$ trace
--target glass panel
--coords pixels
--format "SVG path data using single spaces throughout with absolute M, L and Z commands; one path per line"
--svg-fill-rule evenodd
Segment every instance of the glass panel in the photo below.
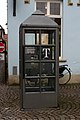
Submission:
M 46 14 L 47 14 L 47 2 L 36 2 L 36 10 L 39 10 Z
M 40 53 L 40 48 L 38 47 L 25 47 L 25 61 L 30 60 L 39 60 L 40 58 L 39 59 Z
M 55 78 L 44 78 L 46 79 L 41 79 L 41 90 L 42 92 L 51 91 L 55 91 Z
M 41 63 L 41 75 L 44 77 L 50 76 L 54 76 L 55 75 L 54 70 L 54 63 L 49 63 L 51 62 L 46 63 L 46 61 L 43 63 Z
M 50 32 L 52 31 L 42 31 L 41 36 L 41 43 L 42 45 L 46 45 L 50 44 L 54 45 L 55 33 L 54 31 Z
M 48 34 L 44 33 L 45 34 L 41 34 L 41 44 L 49 45 L 48 44 Z
M 25 45 L 31 45 L 35 44 L 35 34 L 33 33 L 26 33 L 25 36 Z
M 56 79 L 55 72 L 55 60 L 54 62 L 55 57 L 54 52 L 55 54 L 55 37 L 56 39 L 55 34 L 56 36 L 55 31 L 56 30 L 50 31 L 52 30 L 42 30 L 39 34 L 39 31 L 34 30 L 36 31 L 31 30 L 33 31 L 27 31 L 26 29 L 25 34 L 25 45 L 23 50 L 24 56 L 24 64 L 23 62 L 24 67 L 23 69 L 25 81 L 25 92 L 39 92 L 43 91 L 41 92 L 50 91 L 55 91 L 55 77 Z M 32 46 L 33 45 L 35 46 Z
M 45 59 L 49 60 L 53 60 L 54 58 L 54 47 L 52 45 L 51 47 L 47 46 L 48 47 L 42 46 L 41 49 L 41 59 L 43 60 L 47 60 Z
M 35 32 L 30 32 L 32 33 L 27 32 L 29 33 L 25 33 L 25 45 L 32 45 L 39 44 L 39 33 Z
M 39 81 L 41 80 L 37 79 L 31 78 L 33 79 L 29 78 L 29 79 L 25 79 L 25 92 L 39 92 L 40 90 L 39 85 Z
M 39 63 L 36 63 L 32 62 L 30 63 L 25 63 L 25 78 L 28 76 L 39 76 L 40 68 L 40 67 Z
M 60 15 L 60 3 L 50 3 L 50 14 L 55 15 Z

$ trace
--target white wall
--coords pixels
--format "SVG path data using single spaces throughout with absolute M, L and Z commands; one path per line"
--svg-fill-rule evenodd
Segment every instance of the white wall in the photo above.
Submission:
M 22 22 L 29 16 L 31 15 L 32 12 L 33 14 L 34 8 L 34 0 L 31 0 L 31 3 L 29 4 L 24 4 L 24 0 L 16 0 L 17 4 L 16 2 L 16 16 L 13 16 L 13 0 L 8 0 L 8 63 L 9 63 L 8 67 L 9 71 L 9 75 L 12 75 L 13 71 L 12 72 L 13 66 L 17 66 L 18 68 L 18 76 L 19 74 L 19 27 Z
M 73 4 L 73 6 L 69 6 L 67 5 L 67 1 L 64 0 L 63 5 L 63 58 L 67 60 L 67 62 L 71 68 L 72 69 L 72 73 L 75 74 L 80 74 L 80 6 L 77 6 L 77 4 L 78 0 L 76 1 L 77 0 L 72 0 Z
M 73 6 L 68 6 L 67 4 L 67 0 L 63 0 L 63 59 L 66 59 L 68 63 L 72 70 L 72 73 L 75 74 L 80 74 L 80 5 L 78 8 L 77 3 L 79 1 L 73 0 L 72 0 L 73 4 Z M 8 64 L 9 70 L 9 75 L 12 75 L 12 68 L 13 66 L 17 66 L 18 68 L 18 75 L 19 73 L 19 27 L 22 22 L 29 16 L 33 13 L 34 9 L 35 9 L 34 0 L 30 0 L 30 4 L 24 4 L 23 0 L 15 0 L 17 1 L 17 5 L 16 10 L 17 10 L 15 18 L 13 15 L 13 0 L 8 0 L 8 54 L 9 66 Z

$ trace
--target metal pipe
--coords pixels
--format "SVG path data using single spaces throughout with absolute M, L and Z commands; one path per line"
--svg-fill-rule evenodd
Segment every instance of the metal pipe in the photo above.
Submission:
M 13 0 L 13 16 L 16 16 L 16 0 Z

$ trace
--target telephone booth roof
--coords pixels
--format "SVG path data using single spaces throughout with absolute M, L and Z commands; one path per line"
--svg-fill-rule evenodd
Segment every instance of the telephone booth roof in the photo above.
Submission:
M 36 11 L 29 17 L 20 25 L 23 27 L 37 27 L 41 28 L 39 27 L 43 28 L 46 27 L 51 28 L 55 28 L 59 27 L 57 23 L 48 17 L 44 15 L 46 14 L 43 13 L 39 10 Z

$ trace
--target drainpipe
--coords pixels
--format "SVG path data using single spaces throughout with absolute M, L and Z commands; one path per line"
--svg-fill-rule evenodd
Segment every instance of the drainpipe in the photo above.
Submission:
M 13 16 L 16 16 L 16 0 L 13 0 Z

